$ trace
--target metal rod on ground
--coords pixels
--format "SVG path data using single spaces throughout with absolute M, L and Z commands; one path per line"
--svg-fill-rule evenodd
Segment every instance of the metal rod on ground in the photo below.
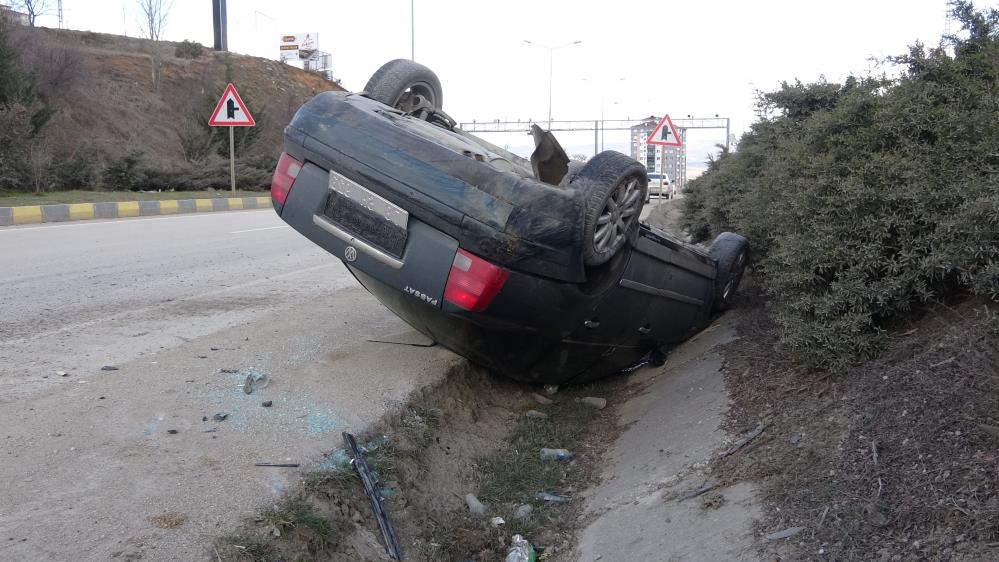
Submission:
M 235 194 L 236 190 L 235 162 L 234 157 L 234 127 L 230 126 L 229 129 L 230 151 L 229 150 L 230 160 L 231 182 L 231 189 L 233 194 Z
M 353 457 L 351 462 L 359 476 L 370 504 L 378 522 L 385 544 L 385 549 L 388 555 L 395 560 L 402 560 L 402 553 L 392 526 L 381 502 L 381 498 L 376 487 L 376 480 L 368 467 L 354 438 L 350 433 L 343 432 L 342 435 L 348 450 Z

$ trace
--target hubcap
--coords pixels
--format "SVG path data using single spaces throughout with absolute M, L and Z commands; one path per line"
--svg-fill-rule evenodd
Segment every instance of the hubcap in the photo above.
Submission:
M 623 241 L 633 221 L 637 220 L 639 210 L 641 203 L 641 185 L 637 178 L 630 178 L 618 185 L 607 200 L 604 208 L 598 218 L 593 240 L 594 246 L 597 252 L 606 252 L 615 248 Z

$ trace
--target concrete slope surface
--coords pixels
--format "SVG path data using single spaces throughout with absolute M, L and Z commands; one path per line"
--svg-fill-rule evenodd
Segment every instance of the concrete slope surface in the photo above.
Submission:
M 571 559 L 588 562 L 594 561 L 639 560 L 673 562 L 730 561 L 757 561 L 752 526 L 760 511 L 751 485 L 743 484 L 722 488 L 688 499 L 682 498 L 710 483 L 709 460 L 726 446 L 726 434 L 719 428 L 728 400 L 725 389 L 719 346 L 734 338 L 735 313 L 729 313 L 708 329 L 673 352 L 664 368 L 640 370 L 629 385 L 633 393 L 619 410 L 618 424 L 624 430 L 604 455 L 601 483 L 586 494 L 586 527 L 580 532 L 578 550 Z
M 282 224 L 270 210 L 4 229 L 0 234 L 0 311 L 0 444 L 0 560 L 200 560 L 209 558 L 213 538 L 232 532 L 243 518 L 272 503 L 298 479 L 299 468 L 254 467 L 262 462 L 313 464 L 341 444 L 340 431 L 358 432 L 453 365 L 457 357 L 442 349 L 369 342 L 395 339 L 409 328 L 359 286 L 342 264 Z M 242 386 L 248 375 L 268 374 L 268 384 L 246 395 Z

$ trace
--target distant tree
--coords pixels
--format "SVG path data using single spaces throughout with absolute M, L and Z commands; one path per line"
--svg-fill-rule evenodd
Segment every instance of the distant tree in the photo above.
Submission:
M 48 14 L 49 7 L 48 4 L 48 0 L 18 0 L 14 4 L 15 7 L 23 11 L 28 17 L 29 25 L 34 27 L 36 19 L 39 16 Z
M 166 1 L 162 0 L 135 0 L 142 16 L 140 25 L 143 29 L 144 35 L 150 39 L 156 41 L 160 40 L 162 32 L 172 8 L 173 0 Z

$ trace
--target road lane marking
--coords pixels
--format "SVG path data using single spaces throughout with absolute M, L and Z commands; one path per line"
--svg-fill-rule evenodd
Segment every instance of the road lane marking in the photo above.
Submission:
M 285 228 L 289 228 L 288 225 L 280 225 L 276 226 L 258 228 L 233 231 L 229 234 L 237 234 L 242 233 L 262 231 L 276 229 Z

